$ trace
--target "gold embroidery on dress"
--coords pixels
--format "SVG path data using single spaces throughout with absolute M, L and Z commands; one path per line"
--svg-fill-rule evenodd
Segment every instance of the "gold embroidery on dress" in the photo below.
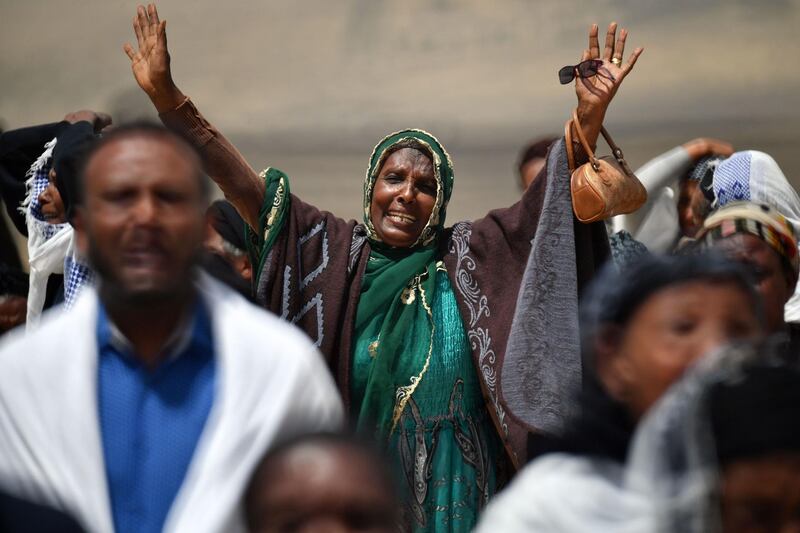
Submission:
M 401 302 L 406 305 L 412 304 L 415 300 L 415 290 L 413 286 L 410 286 L 403 289 L 401 293 Z
M 266 243 L 273 225 L 283 203 L 285 198 L 285 181 L 283 177 L 280 177 L 277 189 L 273 201 L 273 205 L 268 215 L 264 224 L 264 232 L 263 239 Z M 266 176 L 266 174 L 269 169 L 262 172 L 262 175 Z
M 379 339 L 376 339 L 376 340 L 369 344 L 368 347 L 368 352 L 370 356 L 370 357 L 374 359 L 377 355 L 377 351 L 379 346 Z
M 425 362 L 419 376 L 411 376 L 409 385 L 398 388 L 396 392 L 396 400 L 392 418 L 392 427 L 389 435 L 392 435 L 407 403 L 418 386 L 429 367 L 433 348 L 435 329 L 435 324 L 433 320 L 431 309 L 427 301 L 425 292 L 421 284 L 423 277 L 427 277 L 427 271 L 422 274 L 415 277 L 413 282 L 410 288 L 418 290 L 422 305 L 425 310 L 431 325 L 431 330 L 428 350 Z

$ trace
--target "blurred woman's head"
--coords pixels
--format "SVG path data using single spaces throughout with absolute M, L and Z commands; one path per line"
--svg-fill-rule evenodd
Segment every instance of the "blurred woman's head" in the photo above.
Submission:
M 746 369 L 735 379 L 722 381 L 713 385 L 709 392 L 709 408 L 710 422 L 720 474 L 718 494 L 720 498 L 722 530 L 726 533 L 799 531 L 800 526 L 800 428 L 797 423 L 800 418 L 800 374 L 795 367 L 761 365 Z
M 767 205 L 748 202 L 736 202 L 727 205 L 707 218 L 698 237 L 704 247 L 719 251 L 731 259 L 750 268 L 753 274 L 755 286 L 763 301 L 766 326 L 769 333 L 780 331 L 784 325 L 784 307 L 794 293 L 800 269 L 800 256 L 798 256 L 797 239 L 791 224 L 773 208 Z
M 715 169 L 713 177 L 712 190 L 716 207 L 722 208 L 734 202 L 745 201 L 768 205 L 782 215 L 794 231 L 795 236 L 800 236 L 800 196 L 790 183 L 777 163 L 770 155 L 762 152 L 749 150 L 735 153 Z M 800 291 L 795 287 L 795 293 L 785 305 L 784 314 L 787 322 L 800 322 Z
M 690 365 L 707 352 L 732 341 L 760 337 L 763 333 L 759 299 L 745 270 L 740 266 L 715 255 L 670 257 L 646 256 L 620 271 L 607 267 L 590 288 L 581 311 L 582 342 L 585 359 L 608 394 L 625 406 L 633 419 L 638 420 L 666 390 Z
M 787 360 L 779 344 L 769 341 L 726 346 L 705 357 L 665 394 L 639 423 L 627 466 L 627 487 L 646 504 L 644 511 L 659 522 L 649 530 L 660 531 L 745 533 L 798 531 L 800 525 L 800 436 L 800 374 L 796 363 Z

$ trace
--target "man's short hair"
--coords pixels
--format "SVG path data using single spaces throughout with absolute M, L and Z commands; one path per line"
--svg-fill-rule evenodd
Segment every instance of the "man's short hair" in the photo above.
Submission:
M 89 164 L 96 154 L 108 145 L 121 139 L 136 137 L 145 137 L 160 138 L 172 143 L 181 150 L 185 151 L 186 155 L 193 160 L 202 197 L 207 201 L 210 195 L 210 186 L 205 171 L 205 163 L 203 155 L 195 148 L 190 139 L 181 133 L 168 129 L 162 125 L 149 121 L 138 121 L 121 125 L 110 130 L 107 134 L 103 134 L 98 141 L 93 143 L 89 149 L 83 154 L 83 158 L 79 167 L 77 194 L 77 204 L 82 205 L 85 194 L 85 174 Z

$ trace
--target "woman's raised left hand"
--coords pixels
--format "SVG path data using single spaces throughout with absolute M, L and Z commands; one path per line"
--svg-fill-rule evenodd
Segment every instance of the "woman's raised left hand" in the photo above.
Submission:
M 625 46 L 628 33 L 625 28 L 620 28 L 617 37 L 617 23 L 613 22 L 608 26 L 604 47 L 601 53 L 598 35 L 598 24 L 593 24 L 589 31 L 589 48 L 583 51 L 581 61 L 596 59 L 602 60 L 603 64 L 598 70 L 597 74 L 588 78 L 576 77 L 575 84 L 575 89 L 578 100 L 577 112 L 588 142 L 594 145 L 599 134 L 606 111 L 625 77 L 630 73 L 643 50 L 641 47 L 636 48 L 626 60 L 624 56 Z

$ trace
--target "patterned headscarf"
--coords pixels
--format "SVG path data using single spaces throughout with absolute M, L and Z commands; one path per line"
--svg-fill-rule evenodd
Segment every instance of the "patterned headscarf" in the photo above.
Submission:
M 713 188 L 718 208 L 736 201 L 749 201 L 766 204 L 772 207 L 785 217 L 793 227 L 796 234 L 800 235 L 800 198 L 772 157 L 765 153 L 757 151 L 745 151 L 736 153 L 718 165 L 714 173 Z
M 749 201 L 766 204 L 777 210 L 791 225 L 796 236 L 800 236 L 800 198 L 773 158 L 765 153 L 757 151 L 735 152 L 730 158 L 720 164 L 714 172 L 713 189 L 716 200 L 716 206 L 721 207 L 733 201 Z M 785 307 L 785 321 L 790 322 L 800 322 L 800 285 L 797 285 L 794 294 Z
M 381 169 L 386 159 L 394 152 L 403 148 L 415 148 L 427 154 L 432 160 L 437 187 L 437 193 L 435 203 L 430 217 L 418 238 L 411 247 L 421 245 L 426 246 L 432 243 L 436 236 L 443 227 L 446 216 L 446 208 L 452 192 L 454 177 L 452 162 L 448 153 L 437 139 L 429 133 L 418 129 L 406 129 L 389 135 L 380 141 L 375 147 L 370 158 L 365 180 L 363 201 L 364 215 L 364 222 L 369 238 L 374 242 L 381 242 L 376 233 L 371 218 L 370 211 L 374 186 Z
M 704 156 L 699 160 L 691 171 L 688 176 L 689 180 L 698 182 L 701 191 L 706 199 L 710 204 L 714 204 L 715 197 L 713 187 L 713 177 L 717 168 L 727 157 L 716 155 Z
M 751 202 L 734 202 L 719 210 L 707 218 L 697 240 L 705 241 L 709 245 L 719 240 L 733 235 L 742 233 L 754 235 L 770 246 L 790 267 L 796 280 L 800 271 L 800 258 L 798 254 L 797 237 L 791 224 L 775 209 L 765 204 L 758 204 Z

